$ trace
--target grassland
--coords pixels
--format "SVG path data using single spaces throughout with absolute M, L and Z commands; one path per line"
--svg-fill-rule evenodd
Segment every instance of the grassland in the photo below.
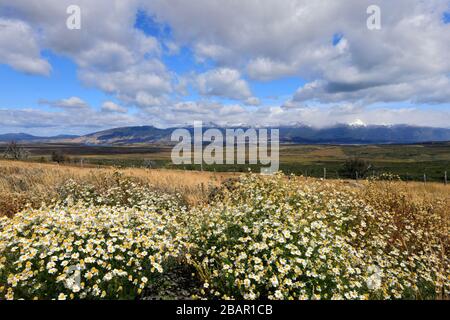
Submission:
M 49 201 L 57 196 L 59 189 L 69 180 L 74 180 L 81 184 L 91 184 L 99 188 L 115 182 L 107 180 L 115 173 L 119 171 L 126 176 L 150 185 L 155 189 L 170 194 L 180 194 L 186 203 L 193 206 L 206 203 L 210 192 L 219 187 L 225 182 L 236 178 L 241 173 L 227 172 L 217 172 L 163 169 L 125 168 L 86 166 L 82 167 L 70 164 L 61 165 L 49 163 L 34 163 L 19 161 L 0 160 L 0 214 L 11 216 L 14 213 L 24 209 L 28 204 L 37 207 L 43 202 Z M 397 182 L 405 189 L 408 194 L 431 198 L 435 196 L 446 198 L 450 198 L 450 187 L 440 183 L 405 182 Z M 361 188 L 368 183 L 364 180 L 353 182 L 344 180 L 343 183 Z M 308 177 L 302 177 L 303 181 L 308 181 Z
M 97 187 L 114 182 L 108 180 L 117 170 L 113 168 L 79 167 L 71 165 L 62 165 L 0 160 L 0 213 L 9 216 L 25 208 L 28 204 L 34 207 L 40 206 L 42 202 L 47 202 L 56 197 L 59 189 L 69 180 L 74 180 L 81 184 L 92 184 Z M 206 194 L 212 189 L 217 187 L 224 181 L 235 175 L 231 173 L 216 173 L 158 169 L 154 170 L 130 168 L 121 169 L 122 173 L 143 183 L 150 184 L 157 190 L 172 194 L 181 194 L 186 203 L 192 205 L 200 203 L 207 200 Z
M 430 143 L 428 144 L 404 145 L 369 145 L 365 146 L 339 145 L 281 145 L 280 150 L 280 169 L 287 174 L 293 174 L 320 178 L 324 176 L 324 168 L 327 168 L 327 178 L 334 179 L 339 179 L 342 166 L 348 159 L 357 158 L 361 159 L 372 165 L 371 174 L 376 175 L 389 172 L 397 175 L 406 181 L 424 181 L 424 174 L 429 182 L 444 182 L 445 171 L 450 172 L 450 143 Z M 88 166 L 107 166 L 140 168 L 145 167 L 200 171 L 201 167 L 197 165 L 174 166 L 171 162 L 171 147 L 166 145 L 134 146 L 91 146 L 67 144 L 36 144 L 23 146 L 30 152 L 30 161 L 37 162 L 50 162 L 52 152 L 59 151 L 68 156 L 73 164 Z M 249 167 L 255 172 L 259 170 L 259 166 L 237 165 L 214 165 L 210 166 L 204 165 L 202 170 L 221 172 L 247 172 Z M 0 153 L 3 153 L 4 146 L 0 146 Z

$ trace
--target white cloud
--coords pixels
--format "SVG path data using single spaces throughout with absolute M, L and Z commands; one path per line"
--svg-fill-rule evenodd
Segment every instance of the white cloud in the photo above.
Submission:
M 255 97 L 251 97 L 249 98 L 244 101 L 245 105 L 250 106 L 257 106 L 261 105 L 261 102 L 259 98 Z
M 220 107 L 219 114 L 221 116 L 230 116 L 234 117 L 247 113 L 246 109 L 239 105 L 228 105 L 230 106 L 225 106 L 221 108 Z
M 383 102 L 387 103 L 408 101 L 418 105 L 423 104 L 441 104 L 450 103 L 450 77 L 443 75 L 432 76 L 413 81 L 373 85 L 371 86 L 362 82 L 356 83 L 331 83 L 324 81 L 315 81 L 307 84 L 296 92 L 293 97 L 293 101 L 302 102 L 310 100 L 315 100 L 323 103 L 340 102 L 346 101 L 363 103 L 368 105 L 370 104 Z
M 219 45 L 213 44 L 208 44 L 201 42 L 194 44 L 194 49 L 197 56 L 196 57 L 199 62 L 203 62 L 208 59 L 212 59 L 218 61 L 226 60 L 229 57 L 233 55 L 233 52 L 225 47 Z
M 179 113 L 185 113 L 193 115 L 195 117 L 199 117 L 199 115 L 203 115 L 208 114 L 212 112 L 221 108 L 221 105 L 217 103 L 195 102 L 193 101 L 188 101 L 184 102 L 176 103 L 171 109 L 172 112 Z M 199 120 L 201 119 L 196 119 Z
M 68 110 L 90 109 L 90 107 L 85 101 L 78 97 L 70 97 L 70 98 L 58 100 L 55 101 L 42 99 L 38 102 L 41 104 L 48 105 L 54 107 L 63 109 Z
M 120 99 L 127 103 L 133 103 L 140 106 L 147 107 L 158 105 L 166 94 L 170 93 L 172 89 L 170 76 L 167 73 L 165 67 L 162 63 L 155 59 L 143 62 L 139 64 L 129 66 L 128 68 L 118 71 L 94 70 L 84 70 L 80 72 L 80 77 L 82 81 L 88 85 L 99 88 L 108 93 L 115 94 Z
M 121 106 L 111 101 L 107 101 L 103 103 L 101 109 L 102 112 L 111 113 L 126 113 L 128 112 L 127 108 Z
M 108 129 L 112 127 L 123 127 L 133 125 L 139 125 L 143 123 L 142 117 L 132 116 L 127 114 L 109 113 L 97 112 L 91 109 L 87 109 L 82 112 L 74 112 L 70 110 L 65 110 L 54 112 L 32 109 L 0 109 L 0 125 L 2 133 L 24 131 L 38 135 L 55 135 L 63 133 L 70 134 L 90 133 L 101 130 Z
M 9 65 L 16 70 L 30 74 L 41 75 L 49 75 L 51 71 L 51 67 L 49 63 L 40 56 L 40 51 L 36 37 L 31 27 L 25 22 L 18 20 L 0 18 L 0 63 L 8 64 Z
M 281 62 L 274 61 L 269 58 L 257 58 L 248 62 L 247 71 L 251 78 L 259 80 L 268 81 L 289 75 L 294 75 L 299 72 L 296 68 L 291 65 Z
M 13 132 L 26 132 L 41 135 L 54 135 L 64 133 L 90 133 L 101 130 L 117 127 L 149 125 L 157 125 L 163 127 L 170 127 L 186 125 L 192 125 L 194 121 L 200 121 L 226 126 L 250 125 L 259 126 L 275 126 L 292 125 L 300 123 L 317 127 L 333 126 L 340 123 L 374 125 L 388 125 L 401 124 L 450 128 L 448 121 L 450 117 L 450 110 L 425 110 L 413 107 L 408 107 L 393 109 L 380 107 L 367 109 L 349 106 L 331 105 L 287 109 L 275 106 L 267 107 L 261 107 L 256 110 L 249 110 L 237 104 L 226 105 L 204 101 L 198 102 L 191 101 L 182 103 L 178 103 L 165 112 L 158 107 L 136 114 L 129 114 L 113 112 L 97 112 L 92 109 L 87 109 L 83 112 L 75 112 L 66 109 L 56 112 L 52 112 L 33 109 L 0 109 L 0 133 Z
M 0 34 L 0 59 L 18 69 L 36 73 L 49 73 L 49 67 L 45 61 L 39 60 L 39 48 L 33 40 L 31 30 L 36 30 L 40 35 L 40 49 L 49 49 L 55 53 L 67 56 L 77 63 L 79 67 L 78 73 L 81 80 L 90 86 L 98 88 L 121 99 L 126 103 L 132 103 L 139 104 L 137 96 L 144 93 L 156 101 L 160 100 L 171 91 L 171 75 L 160 61 L 161 47 L 158 40 L 151 36 L 146 35 L 135 27 L 136 14 L 139 7 L 139 0 L 100 0 L 96 1 L 84 0 L 62 0 L 58 1 L 48 0 L 42 0 L 38 2 L 32 2 L 25 0 L 8 1 L 0 0 L 0 12 L 6 16 L 10 16 L 20 22 L 19 26 L 28 25 L 28 29 L 18 34 L 18 27 L 5 29 Z M 80 5 L 82 22 L 80 30 L 70 30 L 64 26 L 67 18 L 66 7 L 74 4 Z M 8 52 L 17 55 L 27 51 L 34 59 L 28 60 L 28 65 L 21 65 L 11 59 L 3 59 L 2 55 L 4 47 L 8 48 Z
M 170 25 L 179 44 L 190 44 L 200 59 L 211 59 L 221 67 L 243 70 L 253 79 L 267 81 L 288 76 L 298 76 L 317 86 L 307 88 L 308 93 L 297 93 L 295 99 L 299 101 L 313 98 L 321 102 L 340 101 L 387 102 L 408 101 L 412 92 L 415 102 L 449 103 L 448 90 L 436 90 L 432 84 L 434 79 L 440 79 L 439 84 L 447 82 L 450 71 L 450 61 L 447 54 L 450 50 L 450 24 L 442 23 L 442 14 L 450 5 L 449 0 L 397 0 L 394 5 L 390 0 L 378 0 L 382 15 L 382 29 L 374 32 L 367 29 L 366 24 L 367 15 L 366 10 L 374 1 L 366 0 L 331 1 L 325 0 L 310 1 L 306 0 L 266 1 L 253 0 L 224 2 L 219 0 L 192 0 L 187 7 L 184 0 L 154 0 L 145 6 L 160 19 Z M 332 39 L 337 34 L 343 35 L 338 43 L 333 44 Z M 381 94 L 383 90 L 388 91 L 386 95 Z M 427 87 L 424 82 L 430 83 Z
M 305 106 L 300 104 L 292 104 L 289 108 L 276 106 L 264 106 L 256 108 L 247 108 L 238 104 L 222 104 L 217 102 L 201 101 L 185 101 L 161 110 L 152 110 L 148 115 L 151 120 L 164 126 L 173 126 L 191 124 L 195 121 L 211 122 L 220 125 L 238 125 L 245 124 L 259 126 L 277 126 L 292 125 L 300 123 L 317 127 L 332 126 L 338 124 L 348 124 L 357 122 L 363 122 L 368 125 L 387 125 L 402 124 L 420 126 L 442 127 L 449 128 L 450 110 L 430 108 L 426 109 L 412 106 L 397 108 L 374 107 L 370 108 L 365 108 L 357 104 L 334 104 Z
M 196 79 L 197 87 L 201 95 L 220 97 L 238 100 L 246 100 L 252 98 L 252 94 L 248 84 L 241 76 L 240 72 L 237 70 L 226 68 L 220 68 L 218 69 L 214 69 L 202 74 L 198 75 Z

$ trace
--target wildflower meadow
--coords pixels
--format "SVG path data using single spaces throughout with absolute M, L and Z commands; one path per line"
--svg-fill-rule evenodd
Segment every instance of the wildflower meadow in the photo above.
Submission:
M 114 182 L 101 188 L 70 179 L 60 186 L 54 199 L 37 207 L 29 206 L 10 218 L 0 217 L 0 299 L 145 299 L 150 289 L 157 292 L 167 278 L 179 269 L 192 284 L 179 284 L 191 299 L 266 299 L 289 300 L 308 299 L 345 300 L 378 299 L 444 299 L 450 297 L 450 276 L 448 199 L 429 201 L 423 197 L 414 197 L 403 192 L 396 179 L 372 180 L 359 187 L 344 182 L 316 180 L 278 174 L 268 177 L 249 173 L 224 182 L 219 186 L 209 189 L 206 201 L 193 205 L 186 202 L 181 194 L 165 192 L 116 172 L 109 178 Z

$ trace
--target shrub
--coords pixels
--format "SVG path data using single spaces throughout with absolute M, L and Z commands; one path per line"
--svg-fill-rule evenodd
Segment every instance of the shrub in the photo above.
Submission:
M 136 299 L 150 283 L 157 280 L 163 273 L 166 266 L 170 264 L 172 259 L 179 259 L 183 235 L 177 231 L 176 209 L 158 212 L 151 211 L 145 212 L 127 208 L 98 206 L 89 208 L 82 204 L 66 207 L 44 208 L 38 210 L 28 210 L 16 215 L 12 219 L 2 218 L 0 222 L 0 295 L 8 299 L 78 299 L 82 298 L 93 299 Z
M 280 174 L 268 178 L 251 174 L 227 182 L 211 194 L 210 203 L 187 210 L 177 196 L 154 191 L 151 186 L 116 173 L 89 179 L 92 183 L 70 181 L 60 189 L 53 204 L 43 205 L 41 209 L 27 208 L 10 219 L 0 217 L 0 299 L 65 299 L 136 299 L 148 291 L 153 292 L 191 281 L 188 292 L 181 287 L 182 296 L 195 293 L 199 298 L 252 299 L 443 299 L 450 297 L 449 218 L 447 201 L 407 193 L 403 184 L 393 178 L 388 181 L 371 180 L 362 188 L 355 189 L 345 183 L 305 180 Z M 193 267 L 202 281 L 200 290 L 189 290 L 198 283 L 189 275 Z
M 60 151 L 53 151 L 51 157 L 52 161 L 58 163 L 58 164 L 68 162 L 70 162 L 70 158 L 65 155 Z
M 236 183 L 231 193 L 224 191 L 223 200 L 201 209 L 194 209 L 194 213 L 190 215 L 189 233 L 194 244 L 193 261 L 205 281 L 205 296 L 239 299 L 367 299 L 435 298 L 445 291 L 448 296 L 450 287 L 448 265 L 443 265 L 442 255 L 446 253 L 435 246 L 426 251 L 412 252 L 407 250 L 396 236 L 399 230 L 395 222 L 398 216 L 393 212 L 383 212 L 370 205 L 358 194 L 342 185 L 337 188 L 335 184 L 312 183 L 304 184 L 294 179 L 288 180 L 282 175 L 269 178 L 263 178 L 252 175 Z M 415 234 L 424 234 L 419 225 L 403 221 L 405 226 L 402 230 L 411 241 Z M 428 234 L 429 239 L 437 240 L 435 234 Z
M 364 160 L 355 158 L 356 159 L 351 159 L 346 161 L 343 166 L 339 173 L 342 177 L 347 178 L 353 179 L 362 178 L 366 177 L 370 170 L 373 168 L 371 164 L 369 164 L 365 161 Z
M 3 156 L 6 159 L 19 160 L 23 160 L 28 158 L 29 154 L 27 151 L 16 142 L 12 140 L 7 146 Z
M 165 193 L 156 191 L 152 186 L 144 184 L 134 179 L 125 176 L 119 172 L 115 172 L 112 176 L 104 176 L 102 181 L 98 181 L 97 185 L 70 180 L 60 188 L 58 193 L 60 201 L 66 205 L 75 202 L 80 202 L 89 205 L 134 208 L 146 211 L 159 211 L 182 206 L 181 195 L 172 195 Z

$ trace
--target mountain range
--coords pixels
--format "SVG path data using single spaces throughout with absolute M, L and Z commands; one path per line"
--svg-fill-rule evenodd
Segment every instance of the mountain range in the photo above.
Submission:
M 280 128 L 280 143 L 308 144 L 401 144 L 450 141 L 450 129 L 442 128 L 421 127 L 404 125 L 384 126 L 348 125 L 343 124 L 325 128 L 316 128 L 304 125 L 286 126 Z M 165 144 L 171 143 L 171 135 L 174 128 L 161 129 L 151 126 L 141 126 L 139 127 L 132 127 L 116 128 L 80 136 L 64 135 L 49 137 L 40 137 L 22 133 L 0 135 L 0 142 L 15 141 L 25 143 L 46 143 L 50 142 L 61 143 L 72 143 L 90 145 L 118 145 L 141 144 L 152 144 L 156 143 Z M 224 132 L 226 128 L 209 125 L 206 129 L 214 127 Z M 188 131 L 193 132 L 193 127 L 185 127 Z M 243 126 L 244 131 L 249 127 Z
M 8 133 L 6 134 L 0 134 L 0 142 L 8 142 L 12 141 L 21 142 L 39 142 L 60 141 L 62 140 L 78 138 L 80 136 L 72 135 L 60 135 L 48 137 L 36 136 L 24 133 Z

